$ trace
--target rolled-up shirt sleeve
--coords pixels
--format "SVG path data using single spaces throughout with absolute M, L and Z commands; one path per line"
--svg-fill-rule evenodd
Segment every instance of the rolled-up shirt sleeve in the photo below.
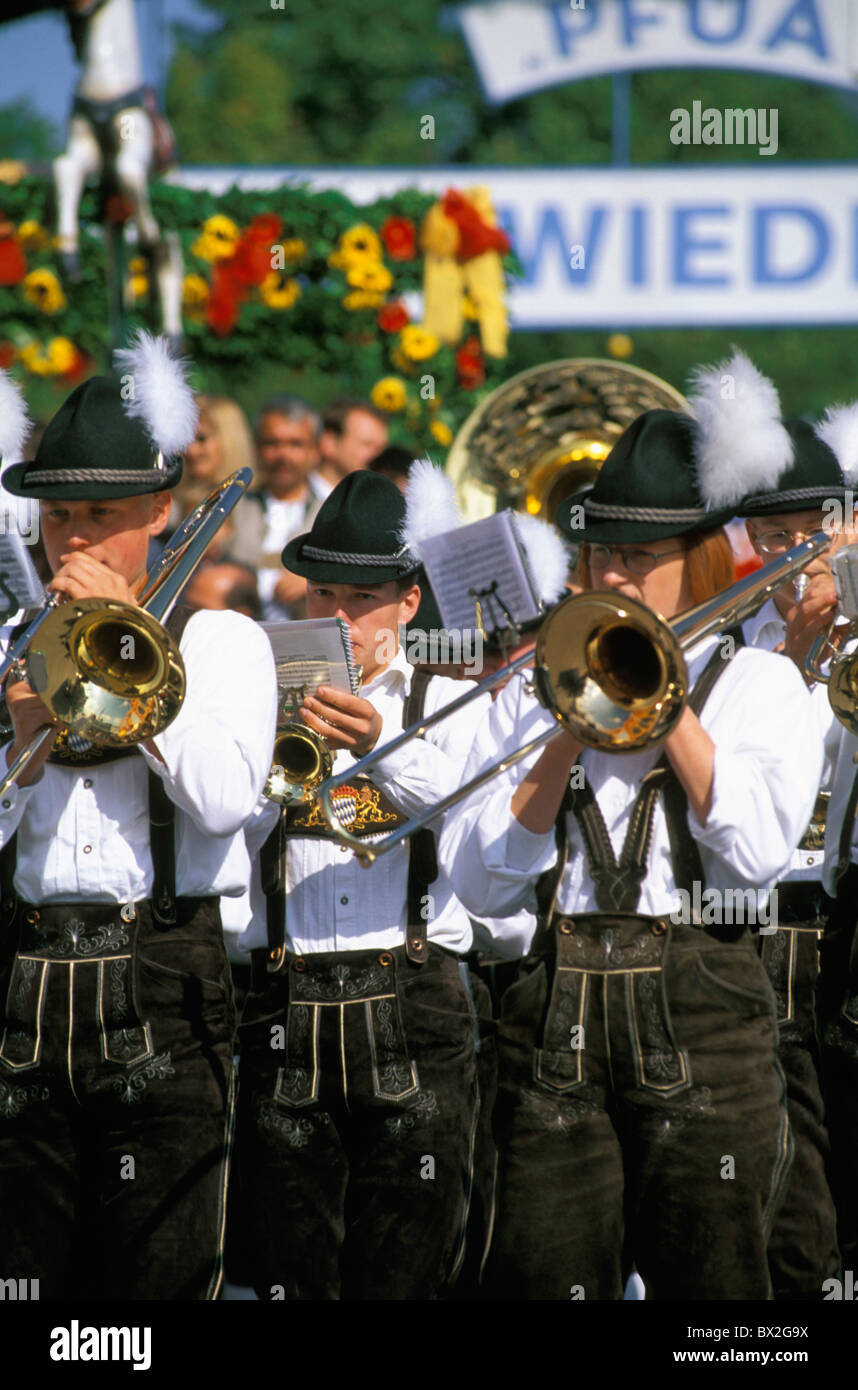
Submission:
M 537 761 L 541 750 L 536 750 L 508 771 L 496 775 L 448 813 L 439 844 L 439 858 L 457 896 L 469 911 L 481 917 L 501 917 L 535 907 L 535 882 L 556 860 L 555 833 L 535 834 L 522 827 L 511 814 L 511 797 L 526 772 Z M 556 722 L 525 691 L 525 677 L 517 676 L 507 685 L 479 724 L 462 778 L 463 784 Z
M 777 655 L 754 650 L 745 660 L 740 652 L 734 660 L 735 680 L 729 693 L 735 727 L 727 726 L 728 706 L 713 698 L 713 710 L 704 709 L 702 722 L 715 743 L 712 807 L 704 827 L 689 808 L 689 828 L 700 845 L 708 882 L 715 886 L 761 886 L 773 884 L 789 869 L 791 857 L 809 821 L 823 773 L 824 749 L 819 725 L 805 683 L 792 663 Z
M 233 836 L 252 815 L 271 765 L 275 731 L 277 695 L 273 654 L 266 634 L 249 619 L 236 613 L 203 611 L 194 615 L 187 624 L 179 647 L 187 670 L 187 692 L 181 708 L 173 722 L 152 740 L 160 757 L 141 744 L 141 752 L 149 767 L 160 777 L 171 800 L 192 819 L 200 830 L 215 836 Z
M 395 751 L 381 758 L 372 773 L 373 782 L 408 816 L 418 815 L 457 790 L 464 783 L 463 771 L 478 730 L 492 706 L 488 694 L 475 697 L 464 707 L 436 724 L 421 738 L 414 738 Z M 424 714 L 431 715 L 463 695 L 474 684 L 437 676 L 427 686 Z M 402 730 L 386 724 L 376 745 L 376 752 L 400 734 Z

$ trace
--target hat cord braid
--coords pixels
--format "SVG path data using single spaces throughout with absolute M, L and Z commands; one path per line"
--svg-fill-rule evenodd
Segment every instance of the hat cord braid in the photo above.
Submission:
M 376 567 L 385 567 L 396 566 L 406 571 L 417 568 L 420 562 L 408 552 L 385 555 L 376 555 L 353 552 L 332 551 L 305 544 L 301 549 L 301 558 L 333 562 L 345 565 Z
M 135 470 L 123 469 L 79 468 L 71 469 L 37 470 L 26 481 L 41 484 L 87 483 L 91 482 L 123 484 L 127 483 L 150 482 L 154 479 L 162 480 L 166 475 L 152 468 Z

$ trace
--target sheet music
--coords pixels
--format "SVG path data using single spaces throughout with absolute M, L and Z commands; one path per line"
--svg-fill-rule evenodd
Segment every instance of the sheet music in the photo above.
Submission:
M 14 519 L 8 515 L 0 517 L 0 591 L 0 621 L 6 621 L 21 609 L 42 607 L 45 601 L 46 594 L 30 555 L 28 547 L 16 528 Z
M 540 617 L 541 609 L 517 533 L 513 513 L 504 511 L 449 532 L 427 538 L 422 543 L 424 563 L 445 627 L 454 630 L 471 630 L 477 627 L 474 591 L 495 591 L 497 601 L 490 593 L 480 599 L 484 629 L 489 633 L 507 625 L 501 602 L 511 616 L 514 626 Z
M 310 692 L 323 683 L 346 693 L 358 694 L 360 682 L 358 669 L 355 665 L 348 627 L 340 618 L 289 621 L 282 620 L 260 624 L 269 638 L 274 654 L 279 691 L 303 689 Z

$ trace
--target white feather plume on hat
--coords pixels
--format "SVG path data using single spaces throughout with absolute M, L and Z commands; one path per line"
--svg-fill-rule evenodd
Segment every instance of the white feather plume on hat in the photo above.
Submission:
M 831 449 L 835 455 L 846 480 L 851 486 L 858 482 L 858 401 L 848 405 L 837 405 L 829 407 L 823 417 L 815 427 L 815 432 Z
M 538 593 L 544 604 L 553 604 L 565 591 L 571 564 L 571 556 L 567 544 L 556 528 L 549 523 L 525 512 L 516 512 L 515 520 Z
M 20 461 L 25 441 L 32 427 L 32 423 L 28 417 L 21 386 L 0 369 L 0 458 L 16 463 Z
M 448 532 L 464 524 L 464 519 L 456 500 L 454 486 L 448 475 L 428 458 L 415 461 L 409 471 L 406 498 L 406 514 L 398 537 L 407 547 L 408 551 L 423 561 L 422 542 L 429 537 Z
M 793 462 L 793 445 L 782 420 L 777 389 L 751 362 L 743 352 L 734 347 L 731 357 L 711 367 L 698 367 L 691 372 L 688 398 L 696 421 L 695 454 L 700 493 L 707 507 L 716 508 L 733 505 L 748 494 L 772 490 Z
M 172 356 L 167 340 L 141 330 L 128 348 L 117 350 L 113 355 L 117 373 L 130 375 L 132 388 L 125 403 L 125 411 L 129 418 L 140 418 L 156 448 L 166 457 L 181 453 L 194 438 L 198 414 L 192 391 L 187 378 L 187 361 Z

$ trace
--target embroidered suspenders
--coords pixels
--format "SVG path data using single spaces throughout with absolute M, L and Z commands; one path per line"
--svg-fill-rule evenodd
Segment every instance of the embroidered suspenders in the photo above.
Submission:
M 536 890 L 540 920 L 550 927 L 558 888 L 567 862 L 566 817 L 571 810 L 579 826 L 599 912 L 616 914 L 636 912 L 646 871 L 653 833 L 653 815 L 659 795 L 664 792 L 665 811 L 676 887 L 691 892 L 694 881 L 704 881 L 700 853 L 687 825 L 687 797 L 665 754 L 643 779 L 632 809 L 622 851 L 618 862 L 597 799 L 585 776 L 583 788 L 569 788 L 559 811 L 554 830 L 559 852 L 556 864 L 541 877 Z M 688 705 L 698 715 L 733 653 L 725 654 L 719 645 L 713 653 L 690 694 Z M 744 644 L 740 629 L 729 632 L 738 646 Z

